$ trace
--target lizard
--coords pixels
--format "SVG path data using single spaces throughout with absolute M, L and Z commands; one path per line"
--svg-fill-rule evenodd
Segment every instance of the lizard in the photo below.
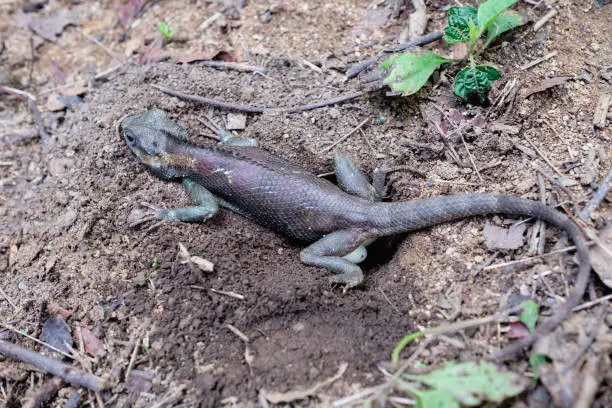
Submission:
M 534 332 L 504 349 L 496 357 L 501 360 L 511 358 L 542 335 L 551 331 L 565 320 L 571 311 L 581 300 L 587 285 L 591 268 L 587 243 L 579 227 L 566 215 L 549 206 L 531 200 L 505 195 L 481 194 L 452 195 L 405 202 L 382 202 L 380 188 L 374 187 L 351 160 L 339 154 L 334 157 L 337 185 L 259 147 L 254 139 L 237 136 L 225 131 L 219 134 L 221 143 L 211 146 L 198 146 L 192 143 L 185 128 L 170 119 L 168 113 L 160 109 L 153 109 L 144 113 L 126 117 L 121 123 L 124 142 L 146 168 L 163 180 L 182 181 L 189 196 L 196 205 L 172 209 L 152 207 L 130 222 L 131 227 L 152 220 L 204 221 L 215 215 L 220 207 L 231 210 L 279 233 L 307 244 L 300 252 L 300 260 L 306 264 L 325 268 L 335 273 L 331 280 L 345 285 L 345 290 L 363 283 L 363 272 L 358 264 L 366 258 L 365 246 L 380 237 L 417 230 L 468 217 L 492 214 L 519 215 L 537 218 L 564 230 L 575 244 L 579 265 L 579 270 L 573 291 L 563 305 Z

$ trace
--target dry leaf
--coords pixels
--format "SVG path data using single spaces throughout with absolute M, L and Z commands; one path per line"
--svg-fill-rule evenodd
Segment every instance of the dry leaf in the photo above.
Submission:
M 485 244 L 489 250 L 502 249 L 517 249 L 523 245 L 523 237 L 526 227 L 524 223 L 514 225 L 508 229 L 496 226 L 490 223 L 486 223 L 483 230 L 483 234 L 485 238 Z
M 556 77 L 544 79 L 539 84 L 523 90 L 521 92 L 522 96 L 525 98 L 535 93 L 541 92 L 555 86 L 562 85 L 567 81 L 575 78 L 572 76 L 559 76 L 561 77 Z
M 29 22 L 28 27 L 39 36 L 50 42 L 54 42 L 59 35 L 63 32 L 64 28 L 68 25 L 79 25 L 80 22 L 78 13 L 74 10 L 62 9 L 43 17 L 37 18 Z
M 592 267 L 604 284 L 610 288 L 612 288 L 612 263 L 612 223 L 608 223 L 608 225 L 600 231 L 598 243 L 591 248 L 590 253 Z

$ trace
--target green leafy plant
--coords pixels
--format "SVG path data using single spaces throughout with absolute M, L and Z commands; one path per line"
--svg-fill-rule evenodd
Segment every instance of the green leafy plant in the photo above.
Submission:
M 155 268 L 159 268 L 160 264 L 158 260 L 157 256 L 154 256 L 154 257 L 151 267 Z
M 157 23 L 157 27 L 160 32 L 163 36 L 164 40 L 164 43 L 167 43 L 171 41 L 175 33 L 174 32 L 166 22 L 161 21 Z
M 400 387 L 417 398 L 416 407 L 432 407 L 457 408 L 461 405 L 468 406 L 475 406 L 487 401 L 494 402 L 500 402 L 507 398 L 518 395 L 527 387 L 528 383 L 526 379 L 515 373 L 503 370 L 492 363 L 483 360 L 463 363 L 447 362 L 443 368 L 424 374 L 401 374 Z
M 538 306 L 536 302 L 532 300 L 528 300 L 521 303 L 521 313 L 519 319 L 529 330 L 531 332 L 535 331 L 536 324 L 539 317 Z
M 465 43 L 468 49 L 466 58 L 459 60 L 445 58 L 431 51 L 425 51 L 418 48 L 409 50 L 401 54 L 393 55 L 381 63 L 380 68 L 387 74 L 382 83 L 390 86 L 393 92 L 408 95 L 418 92 L 437 68 L 443 64 L 468 61 L 469 65 L 466 66 L 457 73 L 453 86 L 455 94 L 467 100 L 474 100 L 481 104 L 486 101 L 493 82 L 501 78 L 501 72 L 494 67 L 486 65 L 477 65 L 475 60 L 489 45 L 492 41 L 503 33 L 527 22 L 528 18 L 512 10 L 507 9 L 519 0 L 486 0 L 476 8 L 472 6 L 453 7 L 448 10 L 448 24 L 444 31 L 444 38 L 448 44 Z

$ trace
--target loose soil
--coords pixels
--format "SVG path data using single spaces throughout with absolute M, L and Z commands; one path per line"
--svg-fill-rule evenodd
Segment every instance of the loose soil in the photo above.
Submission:
M 119 378 L 128 365 L 136 339 L 143 341 L 133 367 L 151 383 L 118 386 L 107 397 L 118 396 L 106 406 L 149 406 L 185 384 L 184 402 L 197 401 L 203 406 L 218 406 L 232 396 L 245 406 L 254 405 L 261 390 L 283 391 L 310 386 L 335 374 L 342 363 L 350 363 L 342 379 L 316 394 L 323 405 L 384 380 L 376 365 L 389 359 L 392 349 L 403 336 L 420 328 L 493 314 L 520 295 L 533 295 L 543 307 L 555 307 L 577 271 L 570 255 L 514 270 L 480 270 L 485 261 L 495 264 L 529 256 L 529 247 L 495 253 L 486 249 L 482 229 L 485 221 L 505 226 L 516 220 L 495 216 L 465 220 L 374 243 L 365 266 L 365 285 L 347 293 L 329 283 L 327 271 L 299 263 L 300 246 L 227 210 L 203 224 L 166 223 L 152 230 L 127 228 L 128 213 L 143 203 L 174 207 L 190 203 L 180 185 L 158 180 L 141 167 L 115 129 L 123 116 L 161 107 L 190 131 L 195 144 L 214 144 L 204 134 L 201 116 L 208 115 L 223 126 L 228 112 L 167 97 L 149 85 L 156 84 L 220 100 L 265 107 L 296 106 L 359 90 L 358 80 L 346 82 L 342 72 L 352 64 L 380 51 L 383 45 L 362 46 L 400 31 L 405 21 L 393 19 L 385 25 L 366 24 L 371 13 L 366 2 L 350 1 L 341 3 L 290 2 L 265 25 L 261 20 L 266 6 L 249 2 L 238 19 L 210 29 L 212 46 L 201 36 L 165 48 L 176 56 L 227 49 L 245 62 L 265 68 L 265 75 L 162 62 L 140 65 L 131 61 L 91 87 L 73 111 L 44 112 L 42 118 L 52 135 L 43 145 L 26 104 L 14 98 L 0 98 L 0 217 L 0 280 L 14 307 L 0 295 L 0 320 L 38 337 L 50 303 L 71 311 L 70 327 L 87 327 L 103 341 L 107 352 L 94 363 L 94 371 Z M 333 153 L 342 151 L 368 173 L 378 166 L 406 166 L 419 172 L 395 172 L 390 201 L 409 200 L 454 193 L 493 192 L 539 199 L 535 169 L 555 175 L 524 137 L 528 138 L 556 167 L 564 170 L 580 210 L 610 166 L 610 132 L 592 127 L 593 110 L 599 94 L 610 89 L 600 70 L 612 63 L 606 29 L 612 19 L 610 6 L 561 1 L 558 18 L 535 34 L 529 27 L 508 36 L 484 58 L 501 67 L 505 74 L 490 97 L 494 101 L 513 80 L 516 90 L 532 87 L 548 76 L 575 74 L 565 85 L 487 108 L 468 106 L 454 96 L 448 80 L 455 71 L 443 71 L 415 97 L 390 98 L 381 93 L 305 113 L 249 115 L 243 134 L 259 139 L 261 146 L 318 174 L 330 172 Z M 428 365 L 488 355 L 508 342 L 491 324 L 431 342 L 417 358 Z M 209 16 L 222 5 L 195 1 L 188 5 L 171 1 L 153 6 L 128 35 L 142 45 L 161 15 L 189 38 L 204 18 L 189 18 L 194 12 Z M 489 115 L 461 138 L 451 141 L 467 165 L 459 167 L 445 152 L 407 147 L 404 140 L 444 147 L 431 121 L 450 125 L 440 112 L 456 122 Z M 74 29 L 68 28 L 55 45 L 46 44 L 39 48 L 33 86 L 39 91 L 54 84 L 40 84 L 55 47 L 61 48 L 63 66 L 78 68 Z M 29 384 L 29 373 L 22 365 L 0 360 L 0 377 L 12 391 L 6 407 L 17 406 Z M 177 258 L 179 242 L 192 254 L 214 262 L 214 271 L 205 273 Z M 115 5 L 92 9 L 100 27 L 113 20 Z M 88 43 L 84 53 L 100 71 L 108 56 L 96 58 L 101 49 Z M 444 13 L 433 4 L 430 11 L 430 31 L 444 27 Z M 374 119 L 329 152 L 319 153 L 367 118 Z M 609 200 L 593 214 L 594 225 L 601 227 L 611 216 Z M 526 71 L 518 67 L 555 49 L 558 56 Z M 546 251 L 553 250 L 561 233 L 548 229 Z M 603 407 L 612 395 L 604 380 L 597 402 Z M 552 186 L 547 197 L 555 204 L 568 198 Z M 468 160 L 467 146 L 485 182 L 480 182 Z M 540 17 L 546 12 L 524 4 L 518 7 Z M 237 328 L 251 340 L 246 345 L 227 325 Z M 28 72 L 8 53 L 15 72 Z M 124 46 L 103 37 L 115 53 Z M 608 290 L 598 281 L 594 288 L 599 297 Z M 240 293 L 242 300 L 210 290 Z M 544 287 L 533 275 L 547 272 Z M 5 19 L 13 19 L 18 8 L 12 8 Z M 313 70 L 305 60 L 321 67 Z

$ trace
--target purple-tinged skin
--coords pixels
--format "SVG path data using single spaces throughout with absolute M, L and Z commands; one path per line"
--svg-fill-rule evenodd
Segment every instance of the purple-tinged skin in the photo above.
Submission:
M 339 182 L 338 186 L 260 148 L 244 146 L 254 143 L 252 139 L 230 138 L 231 146 L 198 147 L 190 143 L 187 131 L 168 117 L 166 112 L 156 109 L 126 118 L 122 124 L 124 139 L 131 150 L 155 175 L 166 180 L 182 181 L 196 206 L 169 210 L 155 208 L 145 219 L 166 219 L 190 221 L 200 221 L 214 216 L 219 206 L 227 208 L 280 233 L 309 244 L 299 255 L 304 263 L 326 268 L 336 273 L 331 281 L 345 284 L 345 290 L 363 283 L 363 272 L 357 264 L 365 258 L 365 246 L 379 237 L 412 231 L 451 221 L 473 216 L 491 214 L 521 215 L 538 218 L 566 231 L 576 246 L 580 267 L 573 292 L 553 316 L 540 324 L 535 332 L 509 346 L 496 356 L 497 360 L 511 358 L 542 335 L 556 328 L 581 300 L 587 285 L 590 272 L 590 262 L 587 244 L 578 226 L 565 215 L 548 206 L 533 201 L 511 196 L 480 194 L 448 196 L 408 202 L 380 202 L 375 190 L 365 177 L 349 159 L 340 155 L 335 158 L 336 175 Z

